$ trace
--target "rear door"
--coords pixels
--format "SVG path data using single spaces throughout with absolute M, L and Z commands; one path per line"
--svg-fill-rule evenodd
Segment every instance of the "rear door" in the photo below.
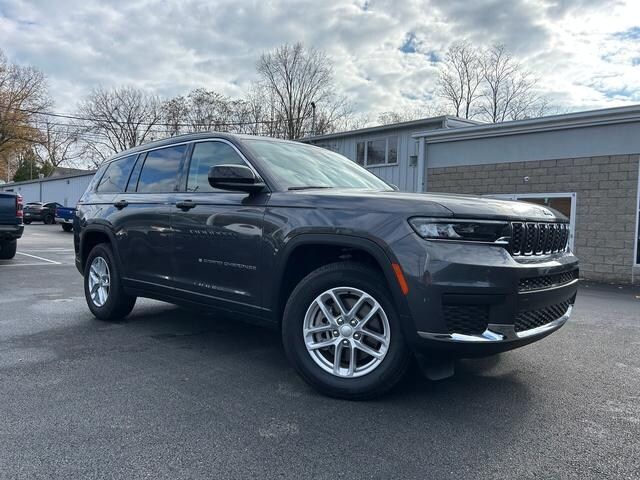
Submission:
M 213 189 L 208 182 L 208 171 L 213 165 L 232 164 L 250 165 L 231 142 L 220 139 L 194 143 L 190 160 L 185 169 L 186 174 L 172 209 L 172 227 L 175 237 L 174 261 L 175 283 L 178 288 L 189 292 L 200 300 L 204 299 L 224 306 L 245 307 L 249 312 L 261 304 L 261 243 L 263 231 L 263 221 L 268 193 L 249 194 L 242 192 Z
M 137 282 L 139 286 L 152 285 L 170 286 L 173 273 L 170 258 L 173 251 L 173 237 L 170 221 L 171 210 L 175 202 L 175 195 L 187 147 L 186 143 L 153 150 L 140 155 L 137 160 L 125 192 L 116 196 L 113 207 L 119 211 L 112 221 L 124 272 L 125 280 Z

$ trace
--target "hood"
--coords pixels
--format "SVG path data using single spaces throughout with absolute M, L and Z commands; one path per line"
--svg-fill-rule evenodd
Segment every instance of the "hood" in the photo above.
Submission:
M 466 218 L 489 218 L 519 220 L 546 221 L 568 221 L 566 216 L 554 209 L 529 202 L 508 200 L 457 194 L 446 194 L 434 193 L 424 195 L 444 206 L 453 213 L 455 217 Z
M 269 203 L 272 206 L 309 207 L 335 209 L 352 209 L 403 214 L 409 216 L 420 216 L 449 217 L 479 219 L 494 219 L 540 221 L 568 221 L 566 217 L 555 210 L 532 203 L 456 194 L 426 193 L 411 193 L 392 191 L 368 191 L 349 189 L 312 189 L 295 191 L 274 193 Z

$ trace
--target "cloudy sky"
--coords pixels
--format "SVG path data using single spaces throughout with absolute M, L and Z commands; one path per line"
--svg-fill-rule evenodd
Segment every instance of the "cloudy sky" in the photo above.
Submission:
M 240 97 L 255 76 L 255 63 L 261 52 L 287 42 L 300 42 L 325 50 L 334 61 L 337 89 L 350 98 L 358 110 L 374 117 L 381 111 L 421 108 L 433 101 L 439 61 L 452 41 L 465 38 L 478 45 L 504 43 L 516 57 L 541 79 L 541 85 L 555 104 L 569 111 L 640 103 L 640 0 L 404 0 L 400 1 L 332 0 L 297 1 L 271 0 L 165 1 L 100 1 L 96 0 L 22 1 L 0 0 L 0 46 L 13 62 L 35 65 L 47 74 L 58 112 L 73 112 L 78 99 L 95 86 L 135 85 L 167 97 L 201 87 Z

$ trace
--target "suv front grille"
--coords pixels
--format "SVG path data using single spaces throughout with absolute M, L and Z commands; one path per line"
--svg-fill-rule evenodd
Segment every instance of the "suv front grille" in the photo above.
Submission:
M 543 255 L 565 251 L 569 236 L 569 225 L 565 223 L 522 222 L 521 222 L 511 222 L 512 233 L 509 245 L 510 251 L 512 255 L 517 256 Z
M 578 269 L 557 274 L 534 277 L 520 279 L 518 289 L 519 292 L 523 292 L 549 288 L 563 285 L 569 283 L 578 278 Z
M 444 305 L 443 306 L 444 319 L 450 333 L 455 333 L 471 335 L 483 333 L 487 327 L 489 316 L 488 306 L 484 305 Z
M 527 311 L 522 311 L 517 314 L 515 321 L 515 331 L 519 332 L 539 327 L 547 324 L 563 316 L 567 311 L 571 303 L 568 301 L 565 302 L 535 310 Z

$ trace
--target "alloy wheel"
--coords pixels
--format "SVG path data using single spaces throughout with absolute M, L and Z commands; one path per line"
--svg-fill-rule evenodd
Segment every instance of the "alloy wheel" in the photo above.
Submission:
M 388 351 L 391 335 L 388 318 L 380 304 L 368 293 L 352 287 L 336 287 L 328 290 L 317 296 L 308 308 L 303 323 L 303 336 L 308 353 L 317 365 L 327 372 L 342 378 L 351 378 L 365 375 L 376 369 L 382 362 Z
M 102 307 L 106 302 L 108 298 L 110 286 L 110 271 L 107 263 L 103 257 L 98 256 L 93 259 L 90 267 L 88 283 L 91 300 L 98 307 Z

